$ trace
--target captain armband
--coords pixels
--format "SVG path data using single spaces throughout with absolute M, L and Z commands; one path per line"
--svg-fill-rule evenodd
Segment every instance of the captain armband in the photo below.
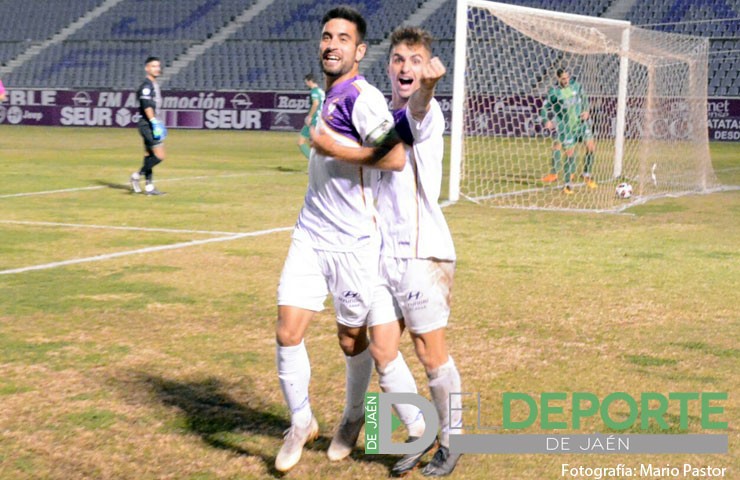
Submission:
M 392 145 L 398 142 L 394 141 L 399 137 L 395 129 L 392 121 L 386 120 L 379 126 L 370 132 L 367 136 L 367 143 L 374 147 L 386 145 Z

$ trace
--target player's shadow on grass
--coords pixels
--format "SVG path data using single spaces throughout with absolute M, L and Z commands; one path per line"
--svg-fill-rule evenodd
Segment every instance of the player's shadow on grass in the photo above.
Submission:
M 97 185 L 113 189 L 121 190 L 125 190 L 127 193 L 131 193 L 131 187 L 129 184 L 125 184 L 115 183 L 107 181 L 97 179 L 92 181 Z
M 304 168 L 295 168 L 283 166 L 278 166 L 274 168 L 279 172 L 294 173 L 306 173 L 306 169 Z
M 268 435 L 282 440 L 283 432 L 290 426 L 287 418 L 271 413 L 269 406 L 261 405 L 262 401 L 257 398 L 249 398 L 246 404 L 238 402 L 225 392 L 226 388 L 220 380 L 211 378 L 196 382 L 183 382 L 145 374 L 141 379 L 165 406 L 177 408 L 184 417 L 184 428 L 188 431 L 199 435 L 205 443 L 212 447 L 261 458 L 267 470 L 275 477 L 283 476 L 273 467 L 277 450 L 272 442 L 268 445 L 252 448 L 243 446 L 247 442 L 239 442 L 239 433 L 261 436 Z M 352 460 L 384 464 L 389 470 L 399 457 L 384 455 L 365 455 L 360 448 L 355 448 L 351 455 Z M 322 434 L 305 449 L 325 454 L 328 449 L 331 439 L 327 434 Z M 340 411 L 337 415 L 338 423 Z
M 184 418 L 184 429 L 200 436 L 204 442 L 212 447 L 231 451 L 245 455 L 260 457 L 269 471 L 274 475 L 278 473 L 274 468 L 275 453 L 267 454 L 259 448 L 253 449 L 243 446 L 237 434 L 266 435 L 281 438 L 284 430 L 289 426 L 286 419 L 269 412 L 264 408 L 255 408 L 248 404 L 238 402 L 225 392 L 226 388 L 219 379 L 211 378 L 195 382 L 184 382 L 153 376 L 144 375 L 143 381 L 165 406 L 176 408 Z M 254 398 L 254 403 L 259 405 L 261 400 Z

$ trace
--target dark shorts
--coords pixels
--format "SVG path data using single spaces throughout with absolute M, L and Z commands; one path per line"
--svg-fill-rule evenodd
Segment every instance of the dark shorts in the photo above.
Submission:
M 148 121 L 143 123 L 138 123 L 138 128 L 139 132 L 143 139 L 145 147 L 148 150 L 163 144 L 163 139 L 154 139 L 151 126 Z

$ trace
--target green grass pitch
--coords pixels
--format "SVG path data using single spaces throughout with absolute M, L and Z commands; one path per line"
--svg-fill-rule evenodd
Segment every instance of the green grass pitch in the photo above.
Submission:
M 275 290 L 307 183 L 306 162 L 295 145 L 296 133 L 172 131 L 167 141 L 168 158 L 155 171 L 162 198 L 129 194 L 127 176 L 141 164 L 141 143 L 136 130 L 2 127 L 0 134 L 0 479 L 172 479 L 197 480 L 274 478 L 273 461 L 289 421 L 274 369 Z M 721 193 L 657 200 L 616 215 L 494 209 L 463 201 L 445 209 L 459 255 L 448 343 L 461 372 L 464 391 L 481 395 L 481 425 L 492 426 L 500 420 L 497 403 L 502 392 L 590 391 L 602 397 L 610 392 L 729 392 L 722 420 L 729 422 L 729 455 L 464 455 L 454 479 L 560 479 L 562 463 L 587 466 L 690 463 L 728 468 L 732 478 L 740 475 L 739 390 L 740 190 Z M 321 426 L 321 436 L 287 478 L 365 479 L 386 478 L 394 457 L 364 455 L 359 447 L 349 460 L 330 464 L 324 453 L 340 417 L 344 398 L 344 366 L 329 305 L 312 323 L 306 340 L 312 363 L 312 404 Z M 740 185 L 740 143 L 711 145 L 714 168 L 724 185 Z M 405 336 L 402 347 L 422 392 L 428 395 L 424 374 Z M 464 418 L 471 434 L 476 432 L 477 405 L 471 400 Z M 697 410 L 689 411 L 689 433 L 704 433 Z M 590 422 L 583 431 L 605 431 L 600 422 Z M 669 417 L 676 421 L 678 410 L 672 404 Z M 544 433 L 537 423 L 527 433 Z

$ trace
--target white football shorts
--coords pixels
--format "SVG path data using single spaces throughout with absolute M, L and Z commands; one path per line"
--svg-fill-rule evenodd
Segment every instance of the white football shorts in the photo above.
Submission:
M 368 319 L 368 326 L 373 326 L 404 318 L 406 327 L 413 333 L 422 334 L 447 326 L 450 312 L 451 291 L 454 279 L 455 261 L 382 257 L 380 271 L 383 282 L 375 288 L 371 312 Z
M 337 322 L 349 327 L 359 327 L 365 325 L 370 307 L 374 288 L 378 285 L 379 247 L 378 243 L 371 243 L 347 252 L 340 252 L 315 249 L 310 241 L 300 236 L 294 235 L 282 272 L 278 288 L 278 305 L 293 306 L 317 312 L 323 310 L 327 294 L 332 294 Z

